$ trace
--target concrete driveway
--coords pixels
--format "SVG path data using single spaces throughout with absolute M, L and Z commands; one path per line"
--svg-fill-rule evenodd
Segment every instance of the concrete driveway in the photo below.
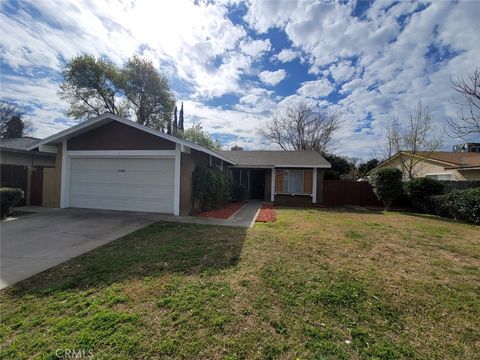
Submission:
M 0 260 L 0 289 L 32 276 L 125 235 L 161 219 L 160 214 L 82 209 L 45 209 L 41 212 L 25 216 L 16 220 L 1 223 Z

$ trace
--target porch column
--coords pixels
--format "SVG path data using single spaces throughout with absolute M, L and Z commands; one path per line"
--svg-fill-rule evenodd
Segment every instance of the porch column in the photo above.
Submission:
M 313 173 L 312 180 L 313 184 L 312 189 L 312 203 L 316 203 L 317 201 L 317 168 L 313 168 Z
M 272 168 L 271 171 L 271 202 L 274 202 L 275 198 L 275 177 L 276 173 L 275 168 Z

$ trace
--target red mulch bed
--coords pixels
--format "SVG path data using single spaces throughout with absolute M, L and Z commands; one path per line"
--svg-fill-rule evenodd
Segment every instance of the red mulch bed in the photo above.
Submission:
M 243 201 L 238 203 L 230 203 L 226 204 L 223 208 L 218 210 L 206 211 L 195 214 L 195 216 L 199 217 L 212 218 L 227 219 L 229 218 L 244 205 Z
M 255 221 L 258 222 L 275 222 L 276 220 L 276 212 L 275 212 L 273 204 L 263 204 L 259 212 Z

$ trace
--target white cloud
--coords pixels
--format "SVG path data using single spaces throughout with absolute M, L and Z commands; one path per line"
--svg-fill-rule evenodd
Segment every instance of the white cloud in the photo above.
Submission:
M 274 86 L 280 83 L 286 76 L 286 72 L 283 68 L 279 70 L 275 71 L 262 71 L 259 75 L 260 80 L 264 83 L 269 85 Z
M 254 58 L 256 58 L 260 56 L 271 49 L 271 44 L 269 40 L 265 40 L 257 40 L 243 41 L 240 45 L 241 48 L 244 53 Z
M 299 56 L 297 52 L 291 49 L 284 49 L 274 57 L 283 63 L 287 63 L 292 61 L 298 57 Z
M 296 91 L 301 95 L 308 97 L 315 98 L 326 97 L 332 93 L 334 89 L 331 83 L 326 79 L 318 79 L 320 80 L 309 81 L 302 83 L 301 87 Z

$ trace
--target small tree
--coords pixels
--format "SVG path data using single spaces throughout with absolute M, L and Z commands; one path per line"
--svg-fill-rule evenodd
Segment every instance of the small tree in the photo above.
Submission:
M 407 121 L 402 125 L 398 119 L 392 121 L 387 128 L 387 137 L 385 147 L 385 155 L 391 156 L 393 152 L 400 153 L 399 159 L 401 163 L 402 172 L 406 178 L 411 179 L 415 178 L 415 173 L 416 165 L 421 162 L 440 146 L 442 138 L 440 134 L 435 133 L 432 115 L 420 100 L 415 109 L 410 113 Z
M 222 147 L 219 141 L 212 138 L 211 135 L 204 131 L 202 127 L 201 123 L 197 123 L 190 128 L 181 133 L 180 129 L 176 135 L 184 139 L 213 150 L 218 150 Z
M 384 168 L 377 171 L 371 176 L 369 181 L 372 186 L 374 191 L 377 196 L 384 204 L 386 212 L 388 211 L 394 199 L 398 197 L 402 194 L 403 189 L 402 184 L 402 173 L 399 169 L 393 168 Z

